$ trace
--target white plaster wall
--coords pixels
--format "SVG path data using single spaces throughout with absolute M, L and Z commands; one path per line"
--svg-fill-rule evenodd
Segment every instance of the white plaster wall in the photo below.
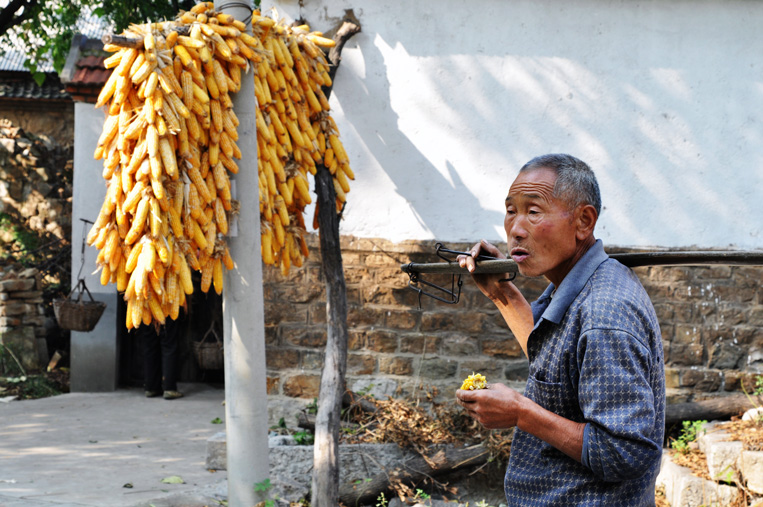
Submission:
M 306 20 L 314 30 L 329 31 L 347 9 L 353 9 L 363 28 L 346 46 L 330 100 L 356 176 L 340 231 L 345 234 L 394 240 L 419 239 L 470 241 L 480 238 L 505 239 L 502 226 L 504 197 L 520 166 L 536 155 L 563 151 L 587 160 L 599 177 L 605 207 L 596 232 L 610 246 L 763 248 L 763 192 L 763 54 L 758 27 L 763 26 L 763 2 L 692 0 L 613 1 L 593 0 L 477 0 L 469 2 L 448 0 L 385 1 L 381 0 L 263 1 L 263 13 L 275 4 L 280 14 Z
M 75 103 L 74 132 L 76 141 L 74 148 L 74 169 L 72 215 L 72 285 L 77 285 L 78 275 L 85 279 L 85 283 L 95 300 L 105 302 L 107 306 L 96 327 L 90 332 L 71 332 L 71 390 L 77 392 L 114 391 L 117 386 L 118 357 L 117 330 L 117 293 L 114 283 L 103 287 L 100 283 L 100 271 L 96 272 L 96 259 L 98 252 L 94 247 L 86 246 L 83 265 L 81 245 L 91 226 L 84 228 L 81 218 L 94 222 L 97 218 L 106 193 L 106 186 L 102 176 L 103 160 L 94 160 L 93 156 L 105 117 L 103 110 L 96 110 L 91 103 Z

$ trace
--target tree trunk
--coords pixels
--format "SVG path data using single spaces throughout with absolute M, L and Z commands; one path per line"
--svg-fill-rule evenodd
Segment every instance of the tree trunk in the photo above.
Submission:
M 401 482 L 413 487 L 419 482 L 427 478 L 441 476 L 464 468 L 478 466 L 487 462 L 489 455 L 489 451 L 480 445 L 470 447 L 457 449 L 443 449 L 433 452 L 428 458 L 434 467 L 429 464 L 425 458 L 420 456 L 411 459 L 404 463 L 401 467 L 388 472 L 384 471 L 365 483 L 359 484 L 350 483 L 342 485 L 339 491 L 339 502 L 349 507 L 371 504 L 376 500 L 382 492 L 386 493 L 391 490 L 392 481 Z
M 315 428 L 314 460 L 311 505 L 315 507 L 335 507 L 338 494 L 339 469 L 338 462 L 338 445 L 342 397 L 345 389 L 345 378 L 348 334 L 346 320 L 347 312 L 345 279 L 343 273 L 338 224 L 339 218 L 336 212 L 335 203 L 336 196 L 333 184 L 333 178 L 327 168 L 319 164 L 315 177 L 318 200 L 318 214 L 323 273 L 326 285 L 327 337 L 324 365 L 321 381 Z
M 347 314 L 346 289 L 342 263 L 339 230 L 339 216 L 336 211 L 336 194 L 333 184 L 333 177 L 325 166 L 317 163 L 317 171 L 315 175 L 322 268 L 326 285 L 327 339 L 324 364 L 319 393 L 318 410 L 315 423 L 315 436 L 311 496 L 311 506 L 316 507 L 336 507 L 338 498 L 339 468 L 338 448 L 342 397 L 345 389 L 345 379 L 348 335 L 346 318 Z M 341 48 L 346 40 L 361 29 L 356 25 L 357 30 L 338 33 L 333 40 L 341 39 L 336 45 Z M 338 64 L 339 53 L 333 62 L 334 70 Z M 327 98 L 331 95 L 329 89 L 325 94 Z
M 679 403 L 667 405 L 666 410 L 666 427 L 687 420 L 703 420 L 726 419 L 734 415 L 738 415 L 746 410 L 754 407 L 753 402 L 759 406 L 763 406 L 763 396 L 750 396 L 750 398 L 743 394 L 726 396 L 720 398 L 691 402 Z

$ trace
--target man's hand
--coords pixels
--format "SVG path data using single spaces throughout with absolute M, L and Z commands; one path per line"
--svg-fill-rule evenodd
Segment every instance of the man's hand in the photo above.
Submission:
M 490 384 L 487 389 L 469 391 L 460 389 L 456 391 L 457 402 L 464 407 L 468 414 L 488 429 L 502 429 L 516 427 L 543 440 L 580 463 L 583 444 L 583 436 L 585 424 L 571 421 L 545 409 L 507 386 L 500 384 Z
M 503 283 L 499 283 L 499 280 L 506 278 L 506 274 L 474 274 L 476 263 L 476 258 L 480 255 L 486 255 L 504 260 L 507 257 L 496 247 L 487 241 L 483 240 L 471 247 L 469 251 L 471 255 L 460 255 L 457 257 L 460 267 L 465 267 L 472 275 L 473 279 L 484 295 L 493 301 L 498 299 L 502 299 L 502 295 L 505 288 Z M 505 284 L 514 286 L 509 282 Z
M 509 281 L 501 281 L 506 278 L 506 274 L 473 274 L 476 264 L 475 260 L 481 253 L 498 258 L 506 258 L 504 254 L 495 246 L 483 239 L 469 250 L 471 255 L 461 255 L 457 257 L 460 267 L 466 267 L 471 274 L 480 291 L 495 304 L 525 353 L 527 354 L 526 345 L 528 337 L 534 326 L 530 305 L 515 285 Z
M 504 429 L 516 426 L 521 403 L 524 398 L 514 390 L 502 384 L 489 384 L 486 389 L 473 390 L 457 390 L 456 395 L 459 404 L 464 407 L 468 414 L 488 429 Z

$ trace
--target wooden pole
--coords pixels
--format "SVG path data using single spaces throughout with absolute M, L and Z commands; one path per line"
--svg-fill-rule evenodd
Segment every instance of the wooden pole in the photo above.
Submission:
M 240 122 L 238 145 L 242 153 L 240 173 L 232 176 L 231 181 L 235 188 L 234 198 L 241 202 L 236 230 L 232 229 L 228 244 L 236 267 L 225 275 L 223 301 L 226 406 L 225 410 L 228 488 L 228 506 L 233 507 L 251 507 L 258 502 L 266 499 L 263 493 L 256 492 L 254 485 L 269 479 L 268 440 L 264 311 L 260 238 L 259 189 L 257 164 L 256 103 L 252 73 L 242 75 L 241 89 L 232 98 L 235 110 Z M 217 0 L 214 8 L 243 21 L 251 16 L 251 4 L 233 0 Z
M 316 186 L 322 267 L 326 286 L 327 340 L 324 363 L 319 394 L 318 409 L 315 424 L 315 432 L 311 503 L 312 507 L 336 507 L 339 493 L 339 435 L 342 397 L 344 393 L 348 343 L 346 288 L 342 262 L 339 228 L 339 216 L 336 209 L 336 194 L 331 173 L 324 165 L 318 163 L 315 178 Z M 334 38 L 339 48 L 343 47 L 345 40 L 361 30 L 357 24 L 345 22 Z M 339 62 L 340 55 L 338 51 L 332 64 L 334 71 Z M 351 24 L 355 29 L 346 29 Z
M 315 507 L 331 507 L 337 505 L 339 477 L 338 448 L 342 395 L 345 389 L 345 380 L 348 334 L 346 320 L 347 315 L 346 288 L 342 262 L 338 222 L 339 218 L 336 212 L 335 203 L 336 196 L 333 184 L 333 178 L 328 169 L 321 164 L 315 176 L 318 207 L 322 267 L 326 286 L 327 340 L 315 426 L 314 459 L 311 505 Z

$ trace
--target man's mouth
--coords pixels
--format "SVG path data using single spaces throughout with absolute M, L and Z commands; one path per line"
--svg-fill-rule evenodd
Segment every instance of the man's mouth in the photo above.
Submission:
M 529 256 L 529 252 L 527 250 L 520 248 L 515 248 L 510 251 L 510 255 L 513 260 L 518 263 L 522 262 Z

